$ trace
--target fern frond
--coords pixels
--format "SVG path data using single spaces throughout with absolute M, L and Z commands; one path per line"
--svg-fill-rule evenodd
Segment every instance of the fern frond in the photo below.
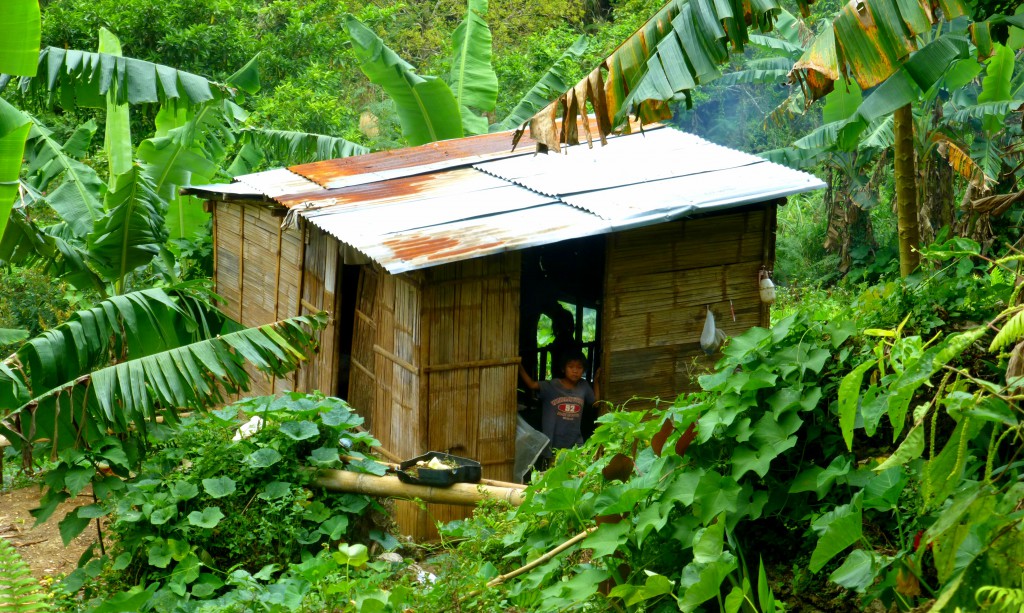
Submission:
M 21 558 L 14 547 L 6 539 L 0 538 L 0 612 L 14 611 L 27 613 L 32 612 L 49 610 L 44 596 L 35 580 L 32 576 L 29 568 Z
M 1007 322 L 994 338 L 989 348 L 989 352 L 994 352 L 1004 347 L 1015 343 L 1024 337 L 1024 309 L 1019 309 Z
M 1024 611 L 1024 589 L 995 586 L 983 586 L 978 589 L 976 593 L 976 601 L 987 610 L 1002 612 L 1015 612 Z

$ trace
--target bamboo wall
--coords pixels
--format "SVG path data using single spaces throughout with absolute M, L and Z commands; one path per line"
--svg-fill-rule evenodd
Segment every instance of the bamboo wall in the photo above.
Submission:
M 603 392 L 605 399 L 617 404 L 636 396 L 672 400 L 681 392 L 698 390 L 697 377 L 711 368 L 721 355 L 706 356 L 698 345 L 708 306 L 714 315 L 717 327 L 733 337 L 753 326 L 768 326 L 768 310 L 758 299 L 758 272 L 762 265 L 771 268 L 774 251 L 775 204 L 763 208 L 642 228 L 610 235 L 606 255 L 603 355 L 605 386 Z
M 519 254 L 504 254 L 430 269 L 423 273 L 391 275 L 375 267 L 363 266 L 357 298 L 350 381 L 349 401 L 366 419 L 368 428 L 383 446 L 402 458 L 411 458 L 429 451 L 446 451 L 481 461 L 485 478 L 511 480 L 515 451 L 516 403 L 515 392 L 518 358 Z M 467 516 L 471 509 L 446 505 L 429 505 L 426 511 L 413 504 L 398 502 L 395 517 L 403 531 L 419 539 L 436 538 L 435 524 Z
M 282 230 L 280 216 L 267 207 L 225 202 L 213 202 L 214 224 L 214 273 L 215 291 L 227 301 L 219 307 L 225 314 L 245 326 L 258 326 L 301 314 L 324 310 L 335 313 L 340 297 L 337 293 L 338 244 L 334 239 L 302 222 L 299 229 Z M 337 353 L 333 344 L 337 334 L 333 320 L 331 325 L 320 333 L 321 349 L 306 366 L 289 378 L 272 380 L 248 366 L 253 379 L 249 395 L 267 395 L 289 390 L 321 390 L 329 394 L 337 393 L 334 387 Z
M 512 252 L 428 269 L 423 304 L 425 373 L 424 397 L 428 412 L 426 450 L 444 451 L 478 460 L 482 465 L 484 478 L 512 481 L 515 456 L 516 420 L 516 386 L 518 378 L 519 348 L 520 253 Z M 428 517 L 421 512 L 419 529 L 435 536 L 433 521 L 445 522 L 466 517 L 472 509 L 447 505 L 430 505 Z

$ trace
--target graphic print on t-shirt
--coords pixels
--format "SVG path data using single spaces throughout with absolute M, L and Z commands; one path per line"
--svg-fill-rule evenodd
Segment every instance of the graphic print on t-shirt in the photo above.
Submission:
M 578 419 L 582 412 L 582 406 L 578 403 L 579 398 L 569 397 L 556 398 L 552 403 L 556 405 L 557 409 L 557 413 L 560 418 L 571 420 Z

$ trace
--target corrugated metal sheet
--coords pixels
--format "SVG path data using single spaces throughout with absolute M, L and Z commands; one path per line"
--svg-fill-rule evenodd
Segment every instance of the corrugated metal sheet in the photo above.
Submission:
M 248 186 L 276 200 L 283 196 L 294 196 L 324 191 L 322 187 L 316 183 L 287 169 L 275 169 L 272 170 L 235 177 L 236 181 Z
M 561 154 L 510 153 L 511 132 L 505 132 L 299 166 L 239 177 L 245 184 L 275 200 L 393 273 L 397 273 L 517 249 L 669 221 L 693 214 L 761 202 L 825 187 L 817 178 L 667 127 L 613 138 L 603 147 L 574 147 Z M 519 144 L 530 153 L 532 141 Z M 208 194 L 218 193 L 211 185 Z

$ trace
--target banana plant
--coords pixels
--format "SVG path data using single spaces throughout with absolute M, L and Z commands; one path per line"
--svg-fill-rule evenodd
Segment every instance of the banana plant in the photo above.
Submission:
M 111 297 L 90 308 L 76 312 L 68 321 L 29 340 L 0 364 L 0 415 L 0 432 L 18 446 L 46 438 L 53 453 L 101 439 L 110 431 L 126 435 L 132 428 L 144 433 L 148 421 L 167 409 L 204 409 L 224 400 L 225 395 L 246 390 L 252 377 L 244 367 L 247 363 L 269 376 L 282 376 L 298 367 L 315 347 L 315 331 L 326 325 L 326 314 L 294 318 L 254 328 L 242 329 L 209 306 L 207 298 L 185 288 L 158 289 L 154 288 Z
M 404 136 L 410 146 L 517 127 L 565 87 L 567 70 L 572 60 L 580 58 L 586 47 L 586 38 L 580 38 L 547 71 L 507 117 L 489 127 L 485 114 L 494 112 L 497 100 L 498 82 L 492 64 L 491 32 L 484 18 L 488 9 L 488 0 L 468 0 L 466 15 L 453 34 L 451 71 L 447 83 L 439 77 L 417 74 L 414 67 L 389 48 L 379 36 L 353 16 L 347 16 L 345 24 L 361 69 L 371 82 L 383 88 L 395 104 Z
M 11 0 L 0 18 L 0 73 L 25 76 L 33 76 L 36 71 L 36 60 L 40 44 L 41 20 L 38 0 Z M 11 209 L 18 194 L 18 182 L 25 142 L 31 127 L 31 121 L 15 107 L 0 97 L 0 237 L 4 232 Z
M 96 129 L 95 123 L 82 124 L 67 142 L 58 143 L 39 121 L 30 127 L 27 178 L 23 185 L 28 201 L 42 200 L 59 215 L 60 223 L 44 229 L 36 227 L 28 217 L 15 211 L 11 230 L 0 239 L 0 260 L 20 263 L 43 258 L 53 270 L 72 275 L 67 279 L 81 290 L 95 291 L 100 297 L 124 292 L 132 285 L 132 277 L 167 248 L 168 239 L 191 237 L 208 219 L 198 202 L 178 195 L 178 188 L 191 183 L 205 183 L 225 174 L 220 168 L 246 114 L 231 98 L 237 91 L 256 92 L 259 86 L 254 61 L 228 79 L 226 86 L 162 65 L 122 57 L 120 43 L 113 34 L 101 28 L 98 53 L 48 48 L 39 53 L 39 78 L 21 78 L 15 85 L 26 95 L 43 96 L 66 105 L 88 106 L 106 109 L 106 130 L 103 144 L 109 164 L 104 182 L 95 169 L 82 162 Z M 156 117 L 157 133 L 133 148 L 130 130 L 130 104 L 157 103 L 161 107 Z

